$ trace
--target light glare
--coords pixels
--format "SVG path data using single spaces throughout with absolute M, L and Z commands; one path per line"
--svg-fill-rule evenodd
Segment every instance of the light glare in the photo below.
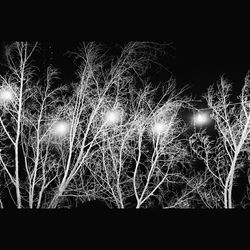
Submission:
M 105 118 L 105 122 L 109 124 L 114 124 L 118 122 L 119 122 L 120 118 L 120 113 L 117 111 L 110 111 L 106 113 Z
M 1 91 L 0 89 L 0 103 L 4 103 L 9 102 L 13 99 L 13 95 L 11 91 L 10 90 L 6 90 L 2 89 Z
M 59 121 L 61 122 L 57 122 L 54 126 L 54 129 L 53 130 L 54 134 L 61 137 L 61 136 L 65 136 L 69 131 L 69 125 L 68 123 L 64 121 Z
M 204 112 L 203 113 L 199 113 L 195 115 L 194 116 L 194 124 L 197 125 L 201 125 L 199 126 L 203 125 L 208 124 L 210 120 L 208 113 Z
M 153 128 L 152 131 L 153 129 L 153 133 L 158 134 L 158 135 L 164 132 L 166 128 L 166 125 L 162 123 L 156 123 Z

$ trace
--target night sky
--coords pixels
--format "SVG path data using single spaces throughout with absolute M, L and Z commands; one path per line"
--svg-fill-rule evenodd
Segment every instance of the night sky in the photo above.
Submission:
M 208 41 L 203 40 L 189 43 L 186 40 L 184 44 L 180 43 L 180 46 L 177 45 L 178 56 L 177 57 L 178 62 L 177 73 L 178 82 L 185 83 L 192 83 L 192 92 L 198 96 L 204 92 L 208 86 L 217 82 L 222 75 L 229 79 L 233 84 L 233 90 L 235 94 L 238 94 L 243 83 L 245 75 L 250 68 L 250 47 L 243 43 L 241 40 L 236 41 L 216 40 L 216 39 Z
M 181 88 L 185 85 L 189 85 L 190 87 L 186 94 L 198 100 L 205 93 L 209 85 L 216 83 L 223 75 L 233 83 L 233 90 L 235 96 L 239 94 L 241 88 L 246 74 L 250 67 L 250 46 L 248 46 L 248 42 L 243 39 L 217 39 L 213 37 L 209 40 L 205 37 L 198 39 L 189 39 L 166 39 L 165 42 L 173 44 L 168 49 L 166 54 L 159 59 L 159 63 L 168 69 L 176 79 L 177 83 L 177 88 Z M 49 61 L 60 70 L 62 79 L 66 82 L 72 80 L 72 76 L 77 67 L 73 62 L 73 58 L 65 54 L 68 51 L 76 51 L 82 41 L 58 40 L 51 41 L 41 41 L 41 46 L 44 58 Z M 154 67 L 147 75 L 151 78 L 151 82 L 156 85 L 160 82 L 167 81 L 171 75 L 167 70 L 158 68 L 156 71 Z M 125 43 L 120 41 L 110 41 L 98 41 L 113 49 L 118 44 Z M 7 43 L 3 41 L 0 44 L 1 58 L 3 54 L 4 46 Z M 3 67 L 0 65 L 0 70 L 3 71 Z
M 201 96 L 206 93 L 207 89 L 210 85 L 215 84 L 223 76 L 233 83 L 233 94 L 232 101 L 237 101 L 236 96 L 238 96 L 243 85 L 245 75 L 250 68 L 250 46 L 248 50 L 248 43 L 241 40 L 213 39 L 208 40 L 206 36 L 199 39 L 174 39 L 164 40 L 168 43 L 172 43 L 164 56 L 160 57 L 158 62 L 168 69 L 176 80 L 178 89 L 188 84 L 189 87 L 184 94 L 191 97 L 195 100 L 203 100 L 194 104 L 199 108 L 207 108 L 206 102 Z M 65 54 L 69 51 L 77 51 L 77 48 L 81 45 L 81 41 L 65 41 L 53 40 L 55 41 L 40 42 L 44 51 L 44 55 L 47 59 L 51 63 L 61 71 L 61 78 L 64 83 L 71 82 L 78 67 L 73 62 L 73 57 Z M 161 82 L 165 82 L 170 78 L 171 74 L 165 69 L 154 66 L 146 75 L 151 79 L 151 84 L 156 85 Z M 115 51 L 116 46 L 126 41 L 97 41 Z M 193 110 L 184 110 L 182 115 L 187 124 L 192 123 Z M 212 136 L 214 131 L 212 122 L 207 128 Z
M 201 95 L 205 93 L 209 85 L 216 83 L 223 75 L 233 83 L 233 90 L 236 95 L 238 94 L 241 88 L 246 74 L 250 67 L 250 46 L 249 46 L 241 41 L 235 42 L 235 40 L 231 41 L 217 40 L 216 39 L 207 41 L 205 38 L 198 40 L 169 40 L 174 48 L 169 48 L 166 55 L 160 58 L 159 61 L 163 66 L 169 69 L 177 80 L 177 87 L 181 87 L 188 84 L 190 88 L 187 94 L 191 94 L 195 99 L 200 99 Z M 68 51 L 75 51 L 81 42 L 77 41 L 72 42 L 68 41 L 63 42 L 59 41 L 49 42 L 51 46 L 53 54 L 52 54 L 54 66 L 61 68 L 62 76 L 66 81 L 71 79 L 75 66 L 72 62 L 72 58 L 64 54 Z M 170 77 L 170 73 L 163 69 L 156 71 L 152 70 L 149 74 L 153 83 L 162 82 L 166 81 Z M 117 42 L 110 42 L 111 46 Z

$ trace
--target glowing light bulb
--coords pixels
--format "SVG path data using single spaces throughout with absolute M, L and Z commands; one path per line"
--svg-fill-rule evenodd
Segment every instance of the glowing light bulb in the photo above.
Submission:
M 155 124 L 152 129 L 153 131 L 153 133 L 158 134 L 158 135 L 163 133 L 166 129 L 166 125 L 163 123 L 155 123 Z
M 114 124 L 118 122 L 119 122 L 120 118 L 120 113 L 117 111 L 110 111 L 106 113 L 105 116 L 105 122 L 109 124 Z
M 13 99 L 13 95 L 11 91 L 10 90 L 6 90 L 2 89 L 1 91 L 0 89 L 0 103 L 4 103 L 9 102 Z
M 195 115 L 194 116 L 194 124 L 197 125 L 201 125 L 199 126 L 203 125 L 208 124 L 210 120 L 209 114 L 205 112 L 201 113 L 199 113 Z
M 53 132 L 55 135 L 62 137 L 60 136 L 65 136 L 69 131 L 70 126 L 69 125 L 68 123 L 64 121 L 59 121 L 61 122 L 58 122 L 54 125 Z

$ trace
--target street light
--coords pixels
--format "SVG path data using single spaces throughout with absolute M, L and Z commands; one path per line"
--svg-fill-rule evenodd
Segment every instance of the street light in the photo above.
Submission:
M 161 122 L 156 122 L 158 123 L 155 123 L 152 129 L 153 133 L 159 135 L 166 131 L 167 127 L 165 123 Z
M 0 92 L 0 104 L 5 104 L 11 102 L 13 99 L 13 94 L 11 90 L 5 89 L 1 89 Z
M 207 124 L 210 123 L 211 119 L 208 112 L 199 112 L 196 114 L 194 114 L 193 119 L 195 127 L 196 125 L 198 126 L 202 126 Z
M 57 136 L 62 137 L 66 135 L 69 131 L 70 127 L 68 122 L 64 121 L 60 121 L 56 123 L 53 128 L 52 132 Z
M 119 111 L 108 111 L 105 115 L 105 123 L 106 123 L 110 125 L 111 125 L 115 124 L 119 122 L 120 118 L 121 115 L 120 115 Z

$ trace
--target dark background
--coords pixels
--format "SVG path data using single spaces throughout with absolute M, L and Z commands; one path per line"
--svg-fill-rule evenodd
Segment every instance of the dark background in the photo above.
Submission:
M 208 86 L 215 83 L 223 76 L 233 83 L 233 89 L 234 95 L 238 95 L 243 84 L 245 75 L 250 68 L 250 43 L 244 38 L 237 37 L 237 39 L 228 40 L 226 39 L 208 39 L 205 37 L 198 39 L 188 39 L 184 40 L 178 39 L 166 39 L 165 42 L 171 42 L 173 46 L 168 48 L 166 55 L 159 58 L 159 62 L 171 72 L 176 79 L 178 88 L 188 84 L 191 87 L 187 93 L 198 99 L 206 92 Z M 62 73 L 62 77 L 66 80 L 71 80 L 73 72 L 76 68 L 72 61 L 73 58 L 66 54 L 67 51 L 76 51 L 82 41 L 49 41 L 41 42 L 44 55 L 54 66 L 59 68 Z M 168 81 L 170 74 L 167 70 L 162 68 L 157 70 L 154 66 L 148 74 L 152 78 L 152 82 L 156 85 L 160 82 Z M 112 49 L 117 44 L 123 43 L 115 40 L 111 42 L 103 40 L 99 41 Z M 159 42 L 164 42 L 160 40 Z
M 159 58 L 159 62 L 170 71 L 177 81 L 177 87 L 180 88 L 188 84 L 190 87 L 187 93 L 198 99 L 206 92 L 208 86 L 215 83 L 223 76 L 229 79 L 233 84 L 234 95 L 238 95 L 243 84 L 245 75 L 250 68 L 250 44 L 247 38 L 238 36 L 230 38 L 219 38 L 206 36 L 202 37 L 197 36 L 190 39 L 185 36 L 174 37 L 167 39 L 167 35 L 165 39 L 158 40 L 150 39 L 157 42 L 172 42 L 171 47 L 168 48 L 165 55 Z M 70 81 L 76 68 L 73 62 L 73 58 L 65 53 L 69 51 L 76 51 L 81 44 L 81 40 L 59 40 L 54 39 L 50 40 L 40 41 L 41 49 L 39 59 L 46 65 L 51 63 L 60 70 L 63 80 Z M 156 85 L 160 82 L 167 81 L 171 75 L 166 69 L 153 67 L 147 74 L 152 79 L 152 83 Z M 124 43 L 124 41 L 115 41 L 101 40 L 97 42 L 103 43 L 108 47 L 113 48 L 117 45 Z M 4 46 L 11 41 L 0 41 L 0 62 L 4 64 Z M 2 64 L 0 68 L 1 73 L 5 70 Z
M 242 32 L 234 32 L 229 26 L 229 29 L 222 28 L 216 32 L 211 32 L 212 27 L 205 27 L 201 25 L 197 25 L 196 29 L 177 28 L 179 34 L 168 32 L 167 28 L 161 26 L 161 31 L 157 30 L 157 36 L 152 31 L 149 36 L 131 35 L 128 31 L 123 36 L 116 39 L 115 33 L 109 36 L 109 33 L 104 36 L 100 35 L 96 37 L 91 35 L 83 36 L 79 39 L 71 38 L 71 36 L 59 36 L 58 38 L 46 36 L 46 40 L 41 39 L 42 37 L 38 36 L 39 39 L 22 39 L 25 40 L 37 40 L 41 42 L 40 62 L 45 66 L 51 64 L 60 69 L 62 80 L 66 82 L 72 80 L 76 67 L 72 62 L 72 58 L 65 54 L 67 51 L 75 51 L 82 41 L 86 41 L 96 40 L 112 47 L 125 41 L 134 41 L 138 40 L 145 41 L 165 42 L 167 43 L 172 42 L 172 46 L 164 57 L 159 58 L 159 63 L 168 68 L 176 79 L 178 89 L 188 84 L 191 87 L 186 92 L 187 95 L 192 95 L 193 98 L 200 99 L 210 85 L 216 83 L 222 75 L 229 79 L 233 84 L 233 95 L 234 99 L 239 94 L 244 82 L 244 78 L 248 70 L 250 70 L 250 40 L 247 33 L 247 29 Z M 169 79 L 170 73 L 163 69 L 157 71 L 153 67 L 148 74 L 151 78 L 151 82 L 156 85 Z M 244 194 L 245 186 L 247 182 L 246 176 L 243 172 L 242 185 L 238 186 L 238 190 L 234 189 L 237 193 Z M 1 62 L 5 44 L 10 41 L 3 39 L 0 43 L 0 62 Z M 133 29 L 133 34 L 137 34 L 137 27 Z M 0 65 L 0 71 L 3 73 L 4 67 Z M 198 107 L 205 108 L 205 102 Z M 164 35 L 159 37 L 158 33 L 164 33 Z M 211 133 L 213 133 L 213 128 L 211 127 Z M 23 40 L 19 38 L 15 40 Z
M 147 77 L 151 78 L 151 83 L 156 86 L 161 82 L 165 82 L 170 78 L 171 74 L 176 78 L 177 88 L 181 88 L 187 85 L 189 86 L 185 94 L 197 100 L 201 100 L 203 94 L 205 94 L 209 86 L 216 83 L 223 76 L 233 83 L 233 92 L 232 101 L 236 101 L 244 82 L 244 78 L 250 68 L 250 40 L 245 35 L 235 34 L 231 32 L 229 36 L 223 33 L 219 35 L 209 33 L 205 34 L 207 31 L 205 28 L 189 34 L 182 29 L 181 35 L 166 34 L 162 37 L 155 39 L 153 35 L 147 36 L 143 39 L 134 39 L 130 36 L 131 39 L 117 39 L 101 39 L 97 37 L 97 42 L 104 44 L 105 47 L 110 49 L 110 54 L 118 52 L 117 47 L 131 40 L 145 40 L 172 44 L 166 49 L 166 54 L 160 57 L 158 62 L 164 66 L 162 67 L 155 65 L 147 72 Z M 73 63 L 73 57 L 66 53 L 77 51 L 84 39 L 62 39 L 61 37 L 52 39 L 40 40 L 40 52 L 36 54 L 36 59 L 40 62 L 41 70 L 45 70 L 48 65 L 50 64 L 59 69 L 61 78 L 63 83 L 72 82 L 77 69 L 77 65 Z M 11 41 L 0 41 L 0 63 L 4 64 L 4 47 Z M 206 101 L 196 103 L 197 108 L 206 108 Z M 184 116 L 189 120 L 192 115 L 188 110 Z M 3 72 L 5 67 L 0 65 L 0 71 Z M 85 40 L 90 41 L 90 39 Z

